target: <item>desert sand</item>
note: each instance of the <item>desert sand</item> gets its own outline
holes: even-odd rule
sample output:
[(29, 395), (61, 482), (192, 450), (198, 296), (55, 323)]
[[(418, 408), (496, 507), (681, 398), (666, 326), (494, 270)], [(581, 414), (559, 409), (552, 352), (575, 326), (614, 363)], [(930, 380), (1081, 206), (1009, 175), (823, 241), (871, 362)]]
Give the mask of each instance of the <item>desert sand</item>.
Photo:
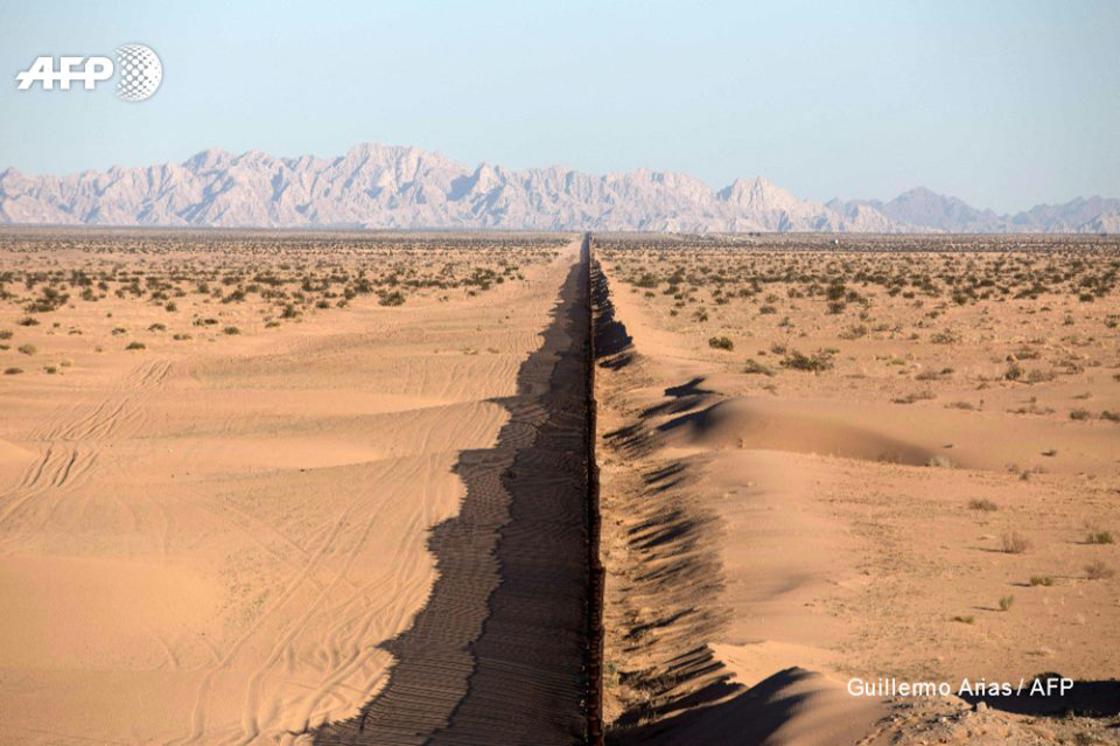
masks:
[(890, 704), (885, 697), (852, 698), (843, 690), (849, 678), (949, 681), (1013, 681), (1051, 670), (1085, 683), (1113, 679), (1120, 670), (1120, 589), (1113, 571), (1120, 563), (1114, 539), (1120, 520), (1120, 356), (1115, 241), (1076, 247), (1057, 241), (1049, 250), (981, 252), (935, 240), (912, 251), (890, 251), (891, 242), (845, 251), (820, 238), (782, 247), (679, 245), (668, 239), (608, 238), (599, 241), (599, 386), (605, 561), (608, 571), (607, 708), (621, 739), (638, 742), (750, 732), (747, 741), (842, 743), (873, 737)]
[[(463, 453), (500, 462), (491, 452), (516, 408), (529, 409), (522, 368), (540, 348), (578, 253), (571, 237), (383, 236), (118, 232), (102, 234), (18, 231), (5, 235), (0, 251), (0, 369), (0, 485), (0, 742), (27, 744), (114, 743), (309, 743), (321, 724), (350, 720), (387, 685), (395, 657), (387, 643), (411, 628), (431, 595), (438, 561), (427, 545), (433, 528), (459, 515), (470, 479), (491, 479), (490, 503), (502, 507), (496, 464), (464, 475)], [(463, 603), (486, 603), (488, 589), (457, 597)], [(540, 423), (523, 414), (519, 432), (530, 433)], [(481, 617), (459, 626), (476, 638)], [(551, 363), (537, 360), (547, 379)]]
[[(591, 266), (572, 235), (195, 232), (9, 230), (0, 246), (0, 587), (0, 743), (282, 744), (571, 743), (589, 740), (599, 664), (608, 743), (1045, 743), (1113, 741), (1119, 684), (1120, 376), (1120, 245), (1106, 238), (998, 237), (597, 237)], [(1073, 699), (851, 696), (850, 681), (1027, 681), (1047, 671), (1077, 680)], [(605, 580), (602, 660), (597, 659), (592, 577), (595, 522)], [(600, 510), (592, 521), (587, 454), (593, 393)], [(589, 391), (588, 330), (594, 333), (595, 387)]]

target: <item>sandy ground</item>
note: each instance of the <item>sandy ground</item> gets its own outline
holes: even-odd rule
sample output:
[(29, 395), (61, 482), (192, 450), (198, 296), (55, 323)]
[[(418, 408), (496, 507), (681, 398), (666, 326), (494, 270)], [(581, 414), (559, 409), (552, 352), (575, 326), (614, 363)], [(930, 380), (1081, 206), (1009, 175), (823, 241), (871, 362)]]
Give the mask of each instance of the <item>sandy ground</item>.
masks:
[[(608, 567), (608, 697), (620, 741), (729, 739), (735, 732), (772, 743), (840, 743), (917, 733), (920, 716), (896, 716), (908, 726), (881, 730), (889, 701), (851, 698), (843, 690), (850, 678), (946, 681), (1013, 681), (1052, 670), (1089, 685), (1120, 675), (1120, 550), (1114, 540), (1120, 527), (1120, 339), (1116, 331), (1120, 294), (1107, 278), (1095, 298), (1079, 298), (1098, 278), (1116, 275), (1116, 247), (1078, 261), (1013, 256), (997, 266), (998, 254), (754, 253), (630, 241), (605, 242), (598, 252), (610, 287), (607, 326), (599, 338), (605, 560)], [(953, 278), (1009, 278), (1016, 267), (1007, 297), (949, 298)], [(890, 293), (866, 276), (898, 269), (913, 279), (933, 275), (941, 293)], [(846, 279), (847, 307), (830, 314), (825, 290), (832, 278)], [(1011, 297), (1038, 280), (1049, 287), (1033, 297)], [(815, 355), (828, 362), (817, 373), (797, 366)], [(979, 733), (962, 726), (949, 741), (964, 742)]]
[[(586, 584), (582, 278), (570, 238), (501, 235), (187, 234), (19, 231), (4, 235), (0, 260), (0, 602), (0, 743), (569, 743), (583, 738)], [(848, 695), (848, 680), (1017, 681), (1048, 670), (1076, 679), (1082, 706), (1116, 697), (1120, 642), (1120, 460), (1119, 249), (1091, 238), (960, 247), (921, 237), (846, 249), (784, 237), (777, 253), (752, 244), (641, 237), (603, 240), (594, 298), (605, 605), (604, 708), (620, 743), (1055, 743), (1117, 740), (1108, 718), (1043, 718), (1033, 700), (975, 709), (959, 698), (908, 700)]]
[[(0, 254), (3, 279), (0, 367), (21, 369), (0, 377), (0, 609), (0, 743), (288, 743), (323, 721), (349, 718), (383, 686), (393, 656), (378, 645), (408, 629), (435, 580), (434, 558), (427, 548), (429, 529), (457, 513), (466, 488), (453, 468), (463, 450), (490, 448), (510, 414), (494, 398), (517, 394), (517, 370), (536, 348), (574, 259), (574, 248), (554, 238), (531, 250), (397, 246), (365, 256), (359, 246), (342, 264), (296, 245), (235, 261), (236, 247), (141, 249), (117, 252), (61, 243), (39, 251), (20, 239)], [(290, 278), (288, 298), (220, 300), (265, 271)], [(496, 282), (409, 286), (408, 277), (466, 278), (513, 258), (519, 266)], [(340, 275), (368, 265), (377, 293), (343, 298)], [(115, 294), (133, 271), (171, 281), (161, 298), (142, 280), (143, 294)], [(80, 299), (76, 270), (113, 275), (92, 301)], [(48, 285), (71, 295), (54, 310), (26, 311)], [(193, 291), (197, 278), (208, 271), (218, 294)], [(407, 289), (404, 305), (383, 302), (393, 288)], [(28, 287), (23, 281), (37, 272), (62, 273)]]

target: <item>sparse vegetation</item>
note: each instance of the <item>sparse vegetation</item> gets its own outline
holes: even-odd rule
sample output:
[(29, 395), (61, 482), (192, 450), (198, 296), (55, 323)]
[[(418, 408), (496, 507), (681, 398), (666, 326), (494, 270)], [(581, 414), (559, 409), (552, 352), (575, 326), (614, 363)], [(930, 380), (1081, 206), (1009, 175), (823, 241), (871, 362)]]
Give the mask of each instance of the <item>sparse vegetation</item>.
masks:
[(380, 296), (379, 304), (383, 306), (399, 306), (404, 304), (405, 298), (403, 294), (398, 291), (393, 291)]
[(1097, 530), (1095, 531), (1090, 531), (1086, 539), (1086, 544), (1099, 545), (1114, 544), (1114, 539), (1113, 535), (1110, 531), (1104, 530)]
[(747, 374), (755, 374), (762, 375), (770, 377), (776, 374), (773, 369), (751, 358), (746, 361), (743, 372)]
[(1025, 552), (1031, 547), (1031, 542), (1024, 536), (1017, 531), (1012, 530), (1003, 534), (1001, 538), (1002, 551), (1011, 554), (1020, 554)]
[(832, 369), (833, 365), (833, 354), (825, 349), (809, 355), (804, 354), (796, 350), (791, 350), (781, 361), (781, 366), (796, 370), (818, 373)]
[(1084, 566), (1087, 579), (1092, 580), (1100, 580), (1111, 579), (1115, 574), (1113, 569), (1100, 560), (1096, 560)]

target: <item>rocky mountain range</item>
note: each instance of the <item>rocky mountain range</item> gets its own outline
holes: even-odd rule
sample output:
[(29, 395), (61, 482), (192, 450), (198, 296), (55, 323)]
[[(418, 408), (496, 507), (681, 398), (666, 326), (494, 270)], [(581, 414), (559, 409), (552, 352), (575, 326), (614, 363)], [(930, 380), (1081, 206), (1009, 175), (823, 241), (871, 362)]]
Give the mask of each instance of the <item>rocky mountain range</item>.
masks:
[(119, 226), (270, 227), (339, 227), (393, 229), (442, 229), (629, 230), (691, 232), (812, 231), (861, 232), (1120, 232), (1120, 200), (1094, 197), (1057, 205), (1042, 205), (1014, 215), (1000, 215), (918, 187), (888, 202), (873, 200), (833, 200), (825, 204), (804, 200), (762, 178), (739, 180), (717, 191), (688, 174), (644, 170), (595, 176), (559, 167), (515, 171), (484, 163), (472, 169), (438, 154), (411, 147), (362, 144), (336, 158), (278, 158), (256, 150), (237, 155), (220, 150), (203, 151), (181, 163), (92, 171), (66, 176), (27, 176), (11, 168), (0, 173), (0, 223)]

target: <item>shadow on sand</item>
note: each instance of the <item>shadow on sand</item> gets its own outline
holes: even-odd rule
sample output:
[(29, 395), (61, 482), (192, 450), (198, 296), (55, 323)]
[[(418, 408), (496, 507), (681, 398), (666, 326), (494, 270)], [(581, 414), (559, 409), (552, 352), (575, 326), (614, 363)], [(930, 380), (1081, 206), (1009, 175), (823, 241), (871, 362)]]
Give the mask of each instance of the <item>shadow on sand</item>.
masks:
[[(777, 673), (749, 689), (728, 684), (709, 693), (704, 702), (687, 703), (693, 708), (672, 717), (625, 730), (614, 735), (610, 740), (611, 745), (701, 743), (712, 745), (753, 744), (762, 743), (785, 725), (812, 696), (809, 692), (790, 692), (799, 684), (809, 682), (815, 675), (801, 668), (790, 668)], [(702, 706), (718, 698), (725, 701)]]
[[(984, 701), (990, 708), (1023, 715), (1058, 717), (1073, 715), (1088, 717), (1111, 717), (1120, 715), (1120, 680), (1088, 681), (1074, 681), (1071, 688), (1063, 694), (1056, 690), (1045, 694), (1047, 681), (1057, 686), (1062, 677), (1057, 673), (1050, 672), (1039, 674), (1026, 681), (1023, 694), (1007, 696), (973, 695), (962, 695), (961, 698), (973, 705)], [(1029, 693), (1037, 681), (1038, 690), (1034, 695)]]
[(313, 733), (315, 744), (571, 743), (583, 740), (587, 724), (584, 709), (587, 613), (585, 395), (586, 336), (588, 327), (586, 269), (577, 262), (563, 286), (542, 346), (518, 370), (518, 395), (496, 402), (507, 409), (510, 417), (494, 448), (463, 451), (456, 467), (467, 488), (459, 514), (433, 527), (428, 544), (439, 572), (426, 606), (418, 613), (410, 629), (380, 646), (395, 657), (386, 686), (352, 719), (323, 725)]
[[(607, 665), (611, 667), (615, 713), (607, 738), (610, 743), (639, 743), (647, 732), (642, 722), (671, 720), (676, 712), (717, 702), (740, 690), (707, 643), (727, 621), (726, 612), (718, 602), (724, 583), (718, 550), (719, 518), (680, 489), (690, 479), (688, 463), (659, 456), (656, 418), (681, 416), (706, 402), (712, 392), (702, 388), (702, 377), (664, 390), (664, 399), (633, 415), (621, 426), (603, 434), (603, 443), (616, 462), (628, 465), (614, 470), (617, 478), (632, 480), (633, 485), (602, 496), (604, 511), (612, 517), (603, 530), (614, 548), (607, 599)], [(592, 288), (597, 366), (608, 370), (600, 380), (625, 393), (642, 375), (629, 367), (637, 358), (627, 327), (615, 317), (607, 280), (596, 263), (592, 265)]]
[(599, 367), (615, 370), (626, 367), (633, 362), (634, 354), (632, 339), (623, 324), (616, 319), (614, 306), (611, 300), (608, 285), (596, 262), (592, 268), (591, 301), (595, 310), (594, 330), (596, 363)]

